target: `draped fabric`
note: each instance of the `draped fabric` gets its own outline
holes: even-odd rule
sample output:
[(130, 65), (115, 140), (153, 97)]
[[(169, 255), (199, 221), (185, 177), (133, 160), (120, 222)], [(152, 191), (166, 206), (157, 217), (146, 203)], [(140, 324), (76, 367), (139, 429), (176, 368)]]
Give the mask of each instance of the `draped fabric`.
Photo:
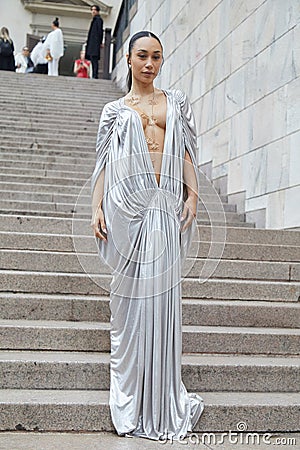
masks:
[(182, 327), (181, 318), (181, 269), (194, 229), (194, 225), (182, 233), (180, 219), (186, 192), (183, 177), (183, 170), (185, 151), (189, 152), (196, 174), (196, 139), (194, 119), (190, 105), (185, 95), (180, 90), (164, 90), (167, 100), (167, 118), (160, 179), (158, 184), (152, 164), (139, 114), (125, 104), (124, 97), (105, 106), (101, 116), (97, 142), (97, 162), (92, 178), (92, 191), (101, 172), (105, 168), (103, 208), (108, 234), (107, 243), (97, 239), (100, 255), (112, 269), (110, 301), (111, 317), (111, 367), (110, 408), (113, 423), (119, 435), (125, 434), (156, 439), (167, 437), (177, 439), (193, 429), (203, 410), (203, 402), (199, 395), (188, 393), (181, 379)]
[(51, 56), (55, 59), (57, 59), (64, 55), (64, 47), (63, 34), (60, 28), (57, 28), (48, 34), (47, 38), (43, 44), (44, 52), (44, 57), (46, 54), (48, 49), (50, 50)]

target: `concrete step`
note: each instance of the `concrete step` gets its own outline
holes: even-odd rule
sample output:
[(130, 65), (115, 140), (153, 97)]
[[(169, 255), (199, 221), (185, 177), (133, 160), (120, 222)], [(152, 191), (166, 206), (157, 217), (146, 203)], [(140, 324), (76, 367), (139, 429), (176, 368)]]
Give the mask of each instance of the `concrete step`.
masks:
[[(86, 273), (47, 272), (47, 273), (22, 270), (0, 270), (0, 292), (10, 292), (68, 294), (88, 294), (108, 295), (111, 278), (109, 275), (85, 274)], [(247, 300), (279, 301), (298, 302), (300, 294), (300, 282), (276, 282), (272, 281), (217, 279), (218, 278), (209, 279), (203, 283), (197, 279), (189, 278), (185, 278), (182, 283), (183, 293), (183, 298), (220, 299), (236, 300), (234, 299)]]
[[(7, 202), (10, 201), (23, 201), (51, 203), (53, 202), (56, 203), (73, 205), (78, 202), (79, 205), (84, 205), (89, 208), (91, 204), (91, 196), (87, 195), (75, 195), (53, 194), (53, 192), (43, 192), (39, 193), (33, 192), (27, 192), (23, 190), (15, 191), (2, 190), (0, 185), (0, 198)], [(220, 211), (220, 203), (210, 202), (209, 198), (205, 200), (200, 199), (199, 204), (199, 211), (206, 211), (207, 208), (210, 211)], [(236, 212), (236, 205), (230, 205), (226, 203), (221, 206), (225, 212)], [(89, 169), (89, 175), (91, 172)]]
[[(81, 253), (79, 259), (76, 253), (52, 251), (18, 250), (1, 250), (1, 266), (2, 270), (22, 270), (26, 267), (27, 270), (32, 271), (77, 273), (100, 274), (109, 274), (111, 271), (109, 267), (101, 264), (97, 253)], [(255, 280), (292, 281), (300, 281), (300, 263), (259, 261), (225, 260), (217, 261), (210, 259), (200, 259), (196, 257), (187, 259), (183, 268), (183, 273), (188, 273), (189, 278), (198, 278), (202, 272), (205, 264), (213, 265), (217, 266), (211, 272), (211, 278), (228, 279)]]
[[(35, 119), (34, 121), (30, 115), (27, 117), (23, 117), (23, 121), (19, 120), (12, 120), (12, 118), (6, 119), (1, 119), (1, 129), (0, 133), (2, 133), (5, 135), (10, 134), (12, 137), (16, 132), (17, 134), (24, 133), (31, 133), (35, 135), (42, 133), (50, 133), (54, 136), (61, 134), (66, 137), (71, 136), (75, 137), (80, 136), (90, 137), (90, 133), (96, 133), (98, 129), (98, 123), (94, 122), (85, 122), (84, 125), (79, 127), (75, 125), (70, 123), (67, 129), (60, 126), (54, 127), (52, 122), (50, 122)], [(61, 125), (58, 121), (56, 125)]]
[[(299, 387), (300, 367), (300, 359), (296, 357), (267, 357), (236, 355), (222, 355), (182, 354), (182, 380), (189, 391), (193, 389), (208, 392), (220, 391), (241, 392), (247, 391), (258, 392), (297, 392)], [(50, 389), (75, 390), (79, 389), (94, 390), (109, 390), (110, 384), (110, 353), (59, 352), (39, 351), (0, 351), (0, 389)]]
[[(275, 245), (295, 246), (300, 247), (300, 231), (277, 230), (255, 229), (242, 227), (240, 222), (239, 227), (232, 228), (227, 225), (226, 227), (218, 226), (213, 227), (202, 225), (198, 227), (198, 233), (201, 241), (207, 242), (211, 242), (212, 233), (214, 238), (214, 244), (219, 242), (222, 246), (225, 240), (229, 243), (253, 244), (270, 246)], [(64, 218), (59, 219), (52, 217), (40, 217), (29, 215), (16, 215), (0, 214), (0, 230), (9, 232), (10, 231), (26, 233), (66, 234), (72, 235), (72, 224), (76, 233), (85, 236), (91, 236), (90, 222), (88, 220)]]
[[(72, 218), (74, 214), (78, 218), (90, 220), (91, 216), (91, 207), (79, 204), (76, 205), (72, 204), (40, 202), (29, 201), (5, 200), (0, 200), (0, 210), (1, 214), (31, 214), (54, 217), (68, 217)], [(223, 216), (224, 218), (224, 222), (229, 224), (236, 223), (240, 224), (243, 218), (242, 216), (232, 212), (226, 212), (210, 211), (209, 214), (203, 210), (199, 210), (198, 215), (198, 222), (206, 222), (216, 224), (223, 223)], [(80, 183), (80, 179), (75, 181)]]
[(14, 133), (13, 138), (12, 138), (11, 134), (4, 134), (2, 129), (1, 136), (1, 144), (5, 146), (12, 144), (14, 146), (19, 145), (26, 147), (30, 146), (33, 142), (37, 142), (38, 146), (42, 147), (46, 144), (51, 144), (52, 142), (53, 146), (59, 145), (63, 145), (70, 146), (75, 143), (77, 147), (85, 148), (89, 151), (91, 149), (95, 149), (96, 141), (96, 135), (95, 131), (92, 135), (87, 135), (79, 137), (65, 136), (63, 132), (58, 133), (53, 136), (52, 132), (46, 133), (36, 133), (32, 132), (22, 133)]
[(12, 160), (0, 160), (0, 171), (6, 172), (6, 168), (18, 170), (21, 172), (24, 169), (44, 171), (59, 172), (64, 172), (67, 174), (76, 172), (81, 174), (86, 173), (91, 174), (94, 168), (95, 164), (95, 159), (96, 158), (92, 157), (90, 165), (86, 159), (85, 164), (80, 164), (80, 166), (77, 164), (65, 164), (53, 162), (37, 162), (25, 160), (25, 161), (10, 159)]
[(64, 184), (69, 183), (73, 180), (73, 181), (78, 180), (77, 184), (79, 183), (83, 184), (89, 179), (91, 175), (93, 170), (83, 171), (60, 171), (48, 169), (36, 169), (25, 167), (21, 168), (5, 167), (0, 167), (0, 174), (16, 176), (21, 175), (19, 176), (33, 177), (37, 180), (47, 178), (49, 184), (53, 184), (60, 183)]
[[(74, 238), (72, 235), (35, 233), (16, 231), (10, 232), (8, 231), (0, 232), (0, 248), (5, 249), (40, 251), (65, 252), (74, 252), (74, 242), (76, 246), (76, 253), (98, 253), (98, 248), (95, 240), (90, 230), (86, 230), (90, 232), (90, 236), (82, 236)], [(300, 262), (300, 248), (296, 246), (275, 245), (247, 244), (225, 242), (223, 250), (219, 255), (220, 259), (225, 260), (246, 260), (257, 261)], [(189, 253), (190, 257), (207, 258), (211, 251), (211, 242), (200, 241), (194, 241), (191, 246)]]
[[(236, 300), (194, 299), (184, 298), (182, 302), (182, 320), (184, 325), (225, 326), (259, 327), (300, 328), (300, 302), (284, 302), (253, 300)], [(24, 293), (0, 292), (0, 318), (5, 319), (17, 319), (42, 320), (87, 321), (110, 322), (109, 297), (67, 294), (63, 295), (56, 294)]]
[[(106, 352), (110, 351), (110, 323), (90, 322), (51, 321), (7, 320), (1, 319), (0, 324), (0, 350), (47, 350), (70, 351), (83, 351)], [(218, 327), (202, 326), (184, 326), (182, 336), (183, 342), (182, 347), (183, 353), (199, 353), (206, 354), (211, 353), (226, 354), (289, 355), (300, 355), (300, 329), (280, 328)]]
[[(90, 202), (85, 204), (79, 202), (75, 205), (76, 199), (74, 203), (69, 203), (30, 201), (25, 198), (16, 200), (17, 199), (3, 199), (3, 195), (0, 201), (0, 210), (15, 213), (16, 211), (21, 212), (21, 211), (48, 212), (50, 216), (52, 211), (56, 213), (76, 214), (76, 217), (85, 218), (91, 218), (91, 209)], [(222, 222), (223, 217), (225, 222), (233, 223), (242, 221), (244, 216), (230, 211), (225, 211), (219, 212), (218, 206), (213, 203), (207, 203), (206, 206), (209, 207), (209, 213), (207, 212), (205, 207), (201, 204), (198, 213), (198, 219), (202, 221)], [(78, 183), (85, 181), (77, 177), (76, 182)], [(45, 175), (50, 183), (52, 179)], [(73, 179), (72, 177), (68, 178), (71, 184)], [(64, 182), (68, 179), (64, 178)]]
[[(11, 390), (6, 389), (1, 392), (0, 408), (2, 420), (0, 425), (3, 430), (18, 430), (53, 431), (58, 430), (95, 431), (99, 430), (113, 431), (108, 402), (109, 396), (109, 391), (63, 390), (25, 390), (21, 389)], [(300, 394), (292, 393), (269, 393), (243, 392), (239, 393), (227, 392), (215, 392), (207, 393), (198, 392), (205, 402), (205, 410), (193, 431), (221, 431), (236, 430), (237, 423), (241, 422), (241, 416), (247, 428), (247, 432), (262, 432), (299, 431), (299, 414)]]

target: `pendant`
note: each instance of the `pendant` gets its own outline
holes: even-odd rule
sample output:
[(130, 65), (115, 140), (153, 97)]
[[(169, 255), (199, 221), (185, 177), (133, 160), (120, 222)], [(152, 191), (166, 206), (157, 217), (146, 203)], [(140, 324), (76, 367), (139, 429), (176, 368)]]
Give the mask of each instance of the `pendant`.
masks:
[(133, 106), (139, 103), (140, 103), (140, 96), (132, 94), (130, 98), (129, 99), (129, 103)]
[(151, 137), (147, 137), (146, 140), (149, 150), (153, 151), (155, 151), (153, 152), (158, 151), (159, 147), (159, 144), (152, 139)]
[(148, 116), (148, 125), (151, 126), (155, 126), (157, 122), (157, 119), (153, 116)]
[(148, 100), (148, 104), (151, 105), (157, 105), (158, 104), (155, 98), (153, 96), (153, 98)]

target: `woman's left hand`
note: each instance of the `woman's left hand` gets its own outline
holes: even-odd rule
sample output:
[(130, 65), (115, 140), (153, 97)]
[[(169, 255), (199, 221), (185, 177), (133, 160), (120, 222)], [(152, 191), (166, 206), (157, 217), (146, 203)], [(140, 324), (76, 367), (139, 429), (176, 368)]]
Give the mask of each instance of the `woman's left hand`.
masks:
[(181, 222), (185, 221), (185, 222), (181, 230), (183, 232), (190, 227), (194, 220), (196, 216), (197, 210), (197, 198), (196, 196), (190, 197), (188, 197), (184, 204), (183, 212), (182, 213), (181, 218)]

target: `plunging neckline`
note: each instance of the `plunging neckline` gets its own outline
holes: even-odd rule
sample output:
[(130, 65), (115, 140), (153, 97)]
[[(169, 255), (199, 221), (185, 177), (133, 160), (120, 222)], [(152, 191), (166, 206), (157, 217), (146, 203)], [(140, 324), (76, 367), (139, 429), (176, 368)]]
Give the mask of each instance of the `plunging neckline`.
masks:
[(167, 90), (162, 89), (161, 90), (164, 94), (166, 98), (166, 122), (164, 140), (162, 150), (162, 157), (160, 170), (159, 177), (159, 183), (156, 177), (155, 171), (151, 160), (150, 153), (147, 142), (146, 137), (143, 126), (142, 119), (138, 111), (133, 108), (129, 106), (125, 103), (125, 96), (121, 98), (124, 107), (130, 109), (128, 110), (132, 111), (138, 116), (144, 139), (144, 144), (146, 149), (147, 155), (148, 163), (151, 169), (151, 171), (150, 171), (154, 178), (157, 188), (160, 189), (161, 187), (161, 183), (163, 171), (166, 141), (168, 125), (169, 114), (169, 97), (166, 91)]

